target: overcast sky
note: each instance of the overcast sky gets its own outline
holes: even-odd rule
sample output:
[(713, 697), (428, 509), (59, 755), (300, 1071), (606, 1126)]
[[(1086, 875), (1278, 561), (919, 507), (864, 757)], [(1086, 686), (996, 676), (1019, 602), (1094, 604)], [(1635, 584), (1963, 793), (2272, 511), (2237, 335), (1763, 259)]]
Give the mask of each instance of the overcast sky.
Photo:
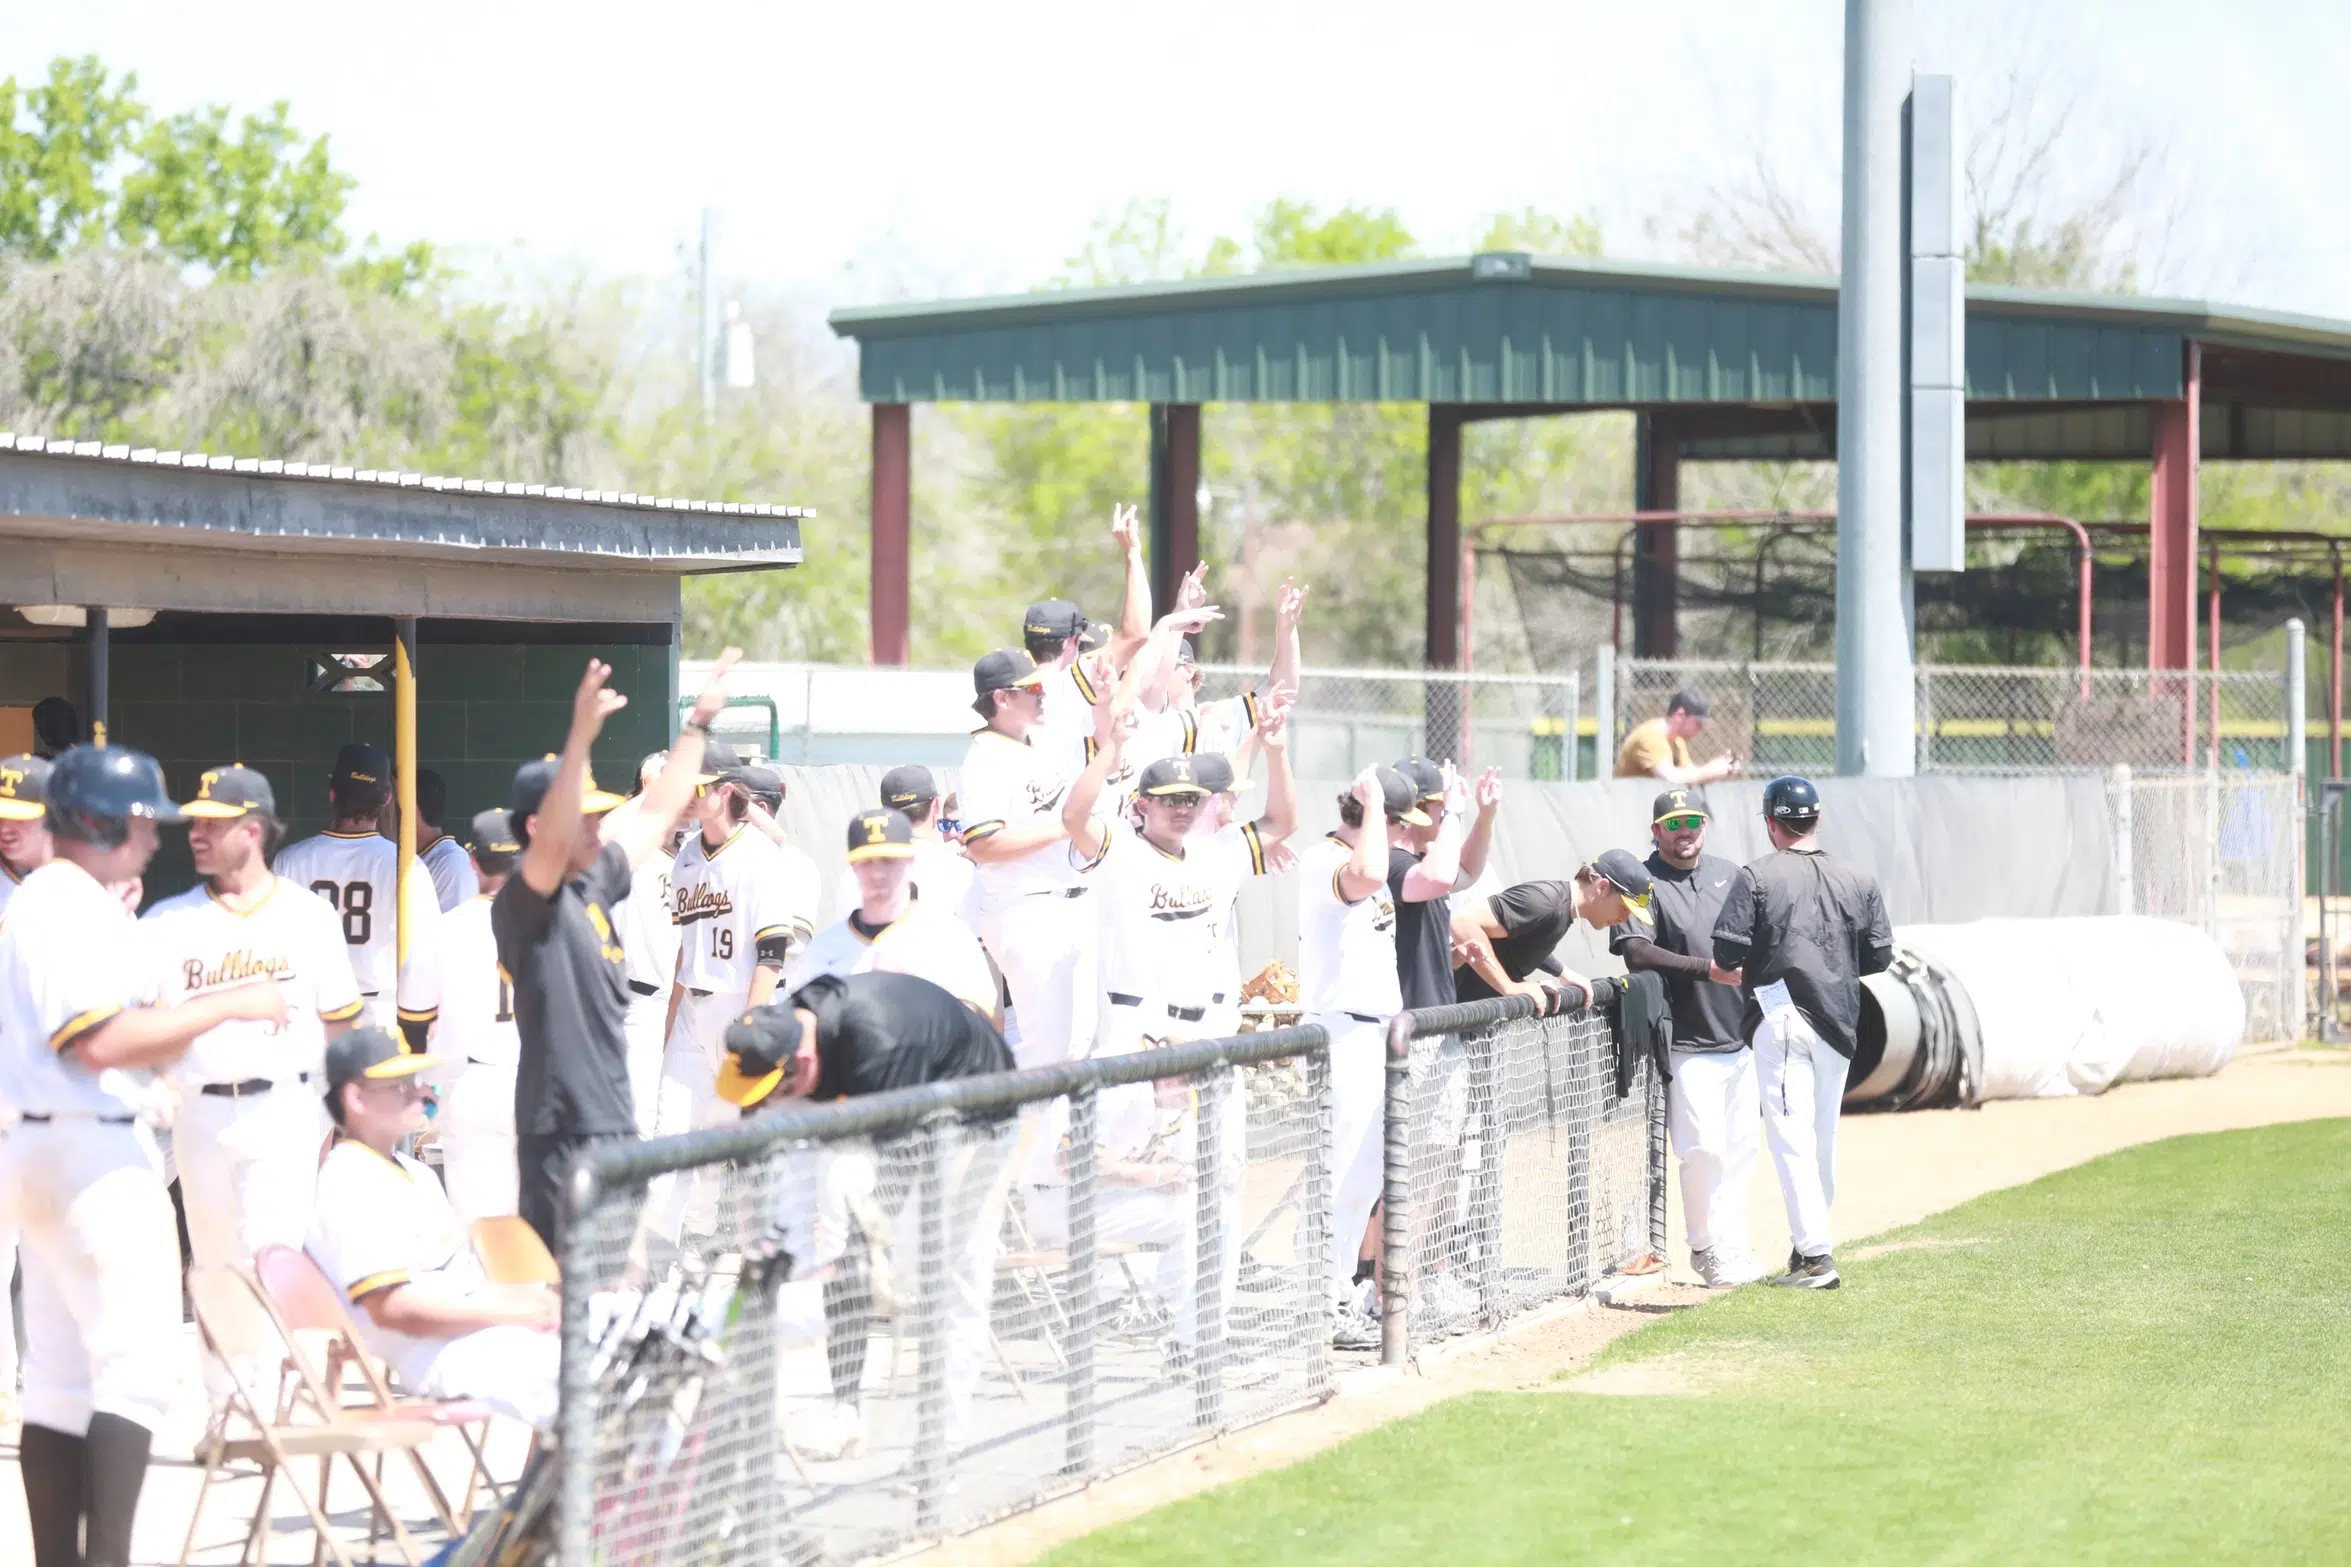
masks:
[[(1139, 194), (1171, 197), (1196, 246), (1276, 195), (1397, 207), (1431, 252), (1467, 249), (1485, 212), (1527, 205), (1600, 214), (1613, 251), (1654, 253), (1642, 222), (1662, 210), (1692, 211), (1767, 158), (1834, 231), (1842, 6), (1831, 0), (1679, 0), (1672, 5), (1191, 0), (1184, 4), (726, 4), (184, 3), (81, 0), (66, 6), (14, 5), (0, 40), (0, 74), (37, 75), (54, 54), (90, 52), (135, 71), (155, 107), (290, 100), (299, 127), (331, 133), (336, 161), (359, 179), (349, 227), (396, 242), (422, 236), (478, 260), (505, 250), (529, 265), (579, 264), (616, 275), (669, 273), (707, 201), (724, 212), (725, 271), (837, 304), (893, 295), (1017, 290), (1053, 273), (1096, 214)], [(2289, 0), (2076, 0), (2057, 6), (1919, 0), (1919, 63), (1977, 80), (2020, 64), (2079, 106), (2059, 178), (2092, 185), (2139, 138), (2166, 150), (2161, 188), (2179, 224), (2144, 215), (2143, 261), (2162, 290), (2351, 318), (2351, 7)]]

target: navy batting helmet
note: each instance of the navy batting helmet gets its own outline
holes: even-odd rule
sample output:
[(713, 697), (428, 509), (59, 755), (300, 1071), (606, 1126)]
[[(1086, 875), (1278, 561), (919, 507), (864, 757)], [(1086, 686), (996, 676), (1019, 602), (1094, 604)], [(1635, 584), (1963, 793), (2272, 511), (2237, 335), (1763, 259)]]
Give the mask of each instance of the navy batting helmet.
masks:
[(47, 786), (48, 812), (52, 830), (61, 836), (112, 845), (122, 842), (128, 819), (141, 816), (159, 823), (177, 823), (184, 819), (180, 808), (170, 800), (160, 764), (144, 752), (120, 746), (77, 745), (63, 752), (53, 764)]
[(1818, 816), (1820, 805), (1818, 792), (1811, 780), (1795, 775), (1785, 775), (1772, 779), (1765, 787), (1763, 797), (1764, 814), (1770, 818), (1784, 821), (1809, 819)]

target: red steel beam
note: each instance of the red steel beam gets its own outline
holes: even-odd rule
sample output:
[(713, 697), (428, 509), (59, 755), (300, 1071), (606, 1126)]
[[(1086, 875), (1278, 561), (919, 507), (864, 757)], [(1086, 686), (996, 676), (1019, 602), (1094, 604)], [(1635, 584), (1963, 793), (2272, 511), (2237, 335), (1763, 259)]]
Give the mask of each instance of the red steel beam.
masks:
[(2150, 530), (2149, 666), (2158, 669), (2192, 670), (2195, 662), (2197, 503), (2200, 419), (2200, 346), (2192, 341), (2185, 346), (2182, 398), (2154, 406)]
[(1454, 405), (1429, 404), (1428, 409), (1425, 634), (1425, 659), (1430, 668), (1459, 668), (1461, 663), (1460, 574), (1462, 535), (1460, 512), (1462, 411)]
[(910, 404), (872, 404), (872, 457), (870, 511), (870, 572), (869, 595), (871, 661), (877, 665), (906, 665), (910, 656)]

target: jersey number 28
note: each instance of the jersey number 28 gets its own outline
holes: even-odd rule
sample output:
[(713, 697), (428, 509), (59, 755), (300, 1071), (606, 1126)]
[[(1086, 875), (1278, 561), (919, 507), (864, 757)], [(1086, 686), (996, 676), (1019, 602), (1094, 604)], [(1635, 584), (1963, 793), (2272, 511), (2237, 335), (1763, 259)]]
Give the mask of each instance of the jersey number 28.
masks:
[(372, 940), (372, 883), (357, 881), (341, 886), (328, 879), (311, 882), (309, 889), (341, 912), (345, 943), (351, 946), (364, 946)]

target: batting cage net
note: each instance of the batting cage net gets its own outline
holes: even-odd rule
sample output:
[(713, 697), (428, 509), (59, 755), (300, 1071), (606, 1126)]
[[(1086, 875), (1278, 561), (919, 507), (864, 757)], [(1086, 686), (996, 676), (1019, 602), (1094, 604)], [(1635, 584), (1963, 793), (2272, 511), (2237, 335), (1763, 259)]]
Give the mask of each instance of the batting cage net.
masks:
[[(1448, 756), (1464, 769), (1496, 767), (1509, 779), (1573, 780), (1576, 762), (1563, 737), (1576, 732), (1583, 711), (1581, 675), (1483, 674), (1441, 670), (1307, 669), (1300, 672), (1296, 699), (1288, 724), (1293, 769), (1302, 777), (1351, 779), (1364, 768), (1409, 755)], [(1233, 665), (1203, 666), (1202, 703), (1231, 698), (1263, 687), (1267, 670)]]
[(742, 1126), (608, 1151), (593, 1164), (592, 1194), (566, 1238), (560, 1554), (564, 1562), (747, 1564), (862, 1560), (917, 1538), (955, 1533), (1173, 1448), (1327, 1395), (1328, 1070), (1320, 1030), (1299, 1029), (1179, 1046), (749, 1117)]
[(1418, 1348), (1452, 1336), (1498, 1328), (1512, 1315), (1558, 1300), (1586, 1295), (1603, 1278), (1666, 1252), (1665, 1096), (1648, 1051), (1626, 1047), (1610, 1010), (1621, 1003), (1621, 986), (1602, 979), (1595, 1008), (1549, 1018), (1531, 1017), (1532, 1002), (1514, 997), (1416, 1013), (1407, 1058), (1390, 1066), (1385, 1241), (1392, 1298), (1405, 1315), (1407, 1342)]

